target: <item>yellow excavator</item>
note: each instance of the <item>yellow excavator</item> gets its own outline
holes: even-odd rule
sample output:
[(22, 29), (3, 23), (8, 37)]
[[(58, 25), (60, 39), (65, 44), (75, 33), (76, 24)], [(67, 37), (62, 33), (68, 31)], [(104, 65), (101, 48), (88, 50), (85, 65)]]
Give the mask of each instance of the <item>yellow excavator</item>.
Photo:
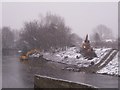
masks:
[(38, 51), (40, 50), (34, 49), (27, 52), (27, 53), (20, 56), (20, 60), (28, 60), (29, 59), (29, 55), (30, 55), (36, 52), (40, 52)]

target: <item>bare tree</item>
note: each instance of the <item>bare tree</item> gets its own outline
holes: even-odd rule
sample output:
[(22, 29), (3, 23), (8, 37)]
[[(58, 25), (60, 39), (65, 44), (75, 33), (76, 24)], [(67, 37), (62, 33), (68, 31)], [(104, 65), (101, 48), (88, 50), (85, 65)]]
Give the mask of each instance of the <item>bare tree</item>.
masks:
[(70, 37), (72, 41), (72, 43), (71, 41), (72, 45), (74, 45), (79, 46), (82, 42), (83, 41), (82, 38), (77, 35), (77, 34), (74, 33), (70, 35), (72, 36)]
[(9, 49), (13, 48), (14, 40), (14, 35), (10, 28), (11, 27), (3, 27), (2, 30), (2, 48), (5, 49)]
[(50, 13), (48, 14), (39, 21), (39, 20), (34, 21), (30, 22), (26, 22), (22, 31), (21, 30), (20, 39), (20, 43), (22, 46), (23, 47), (28, 48), (26, 49), (38, 48), (46, 50), (53, 48), (58, 48), (63, 47), (70, 46), (72, 41), (70, 37), (71, 35), (70, 29), (71, 30), (68, 26), (65, 25), (64, 20), (64, 19), (57, 15), (51, 14)]
[(93, 34), (93, 38), (95, 46), (99, 46), (101, 43), (101, 37), (100, 36), (97, 32)]
[(98, 33), (99, 37), (100, 35), (101, 40), (112, 39), (113, 39), (113, 37), (111, 29), (106, 26), (101, 24), (102, 25), (98, 25), (94, 30), (95, 33)]
[(110, 41), (114, 38), (112, 33), (111, 29), (106, 26), (101, 24), (102, 25), (98, 25), (93, 31), (93, 34), (91, 36), (91, 40), (93, 41), (92, 45), (93, 43), (93, 46), (98, 47), (113, 47), (113, 42), (109, 42), (109, 43), (106, 41)]

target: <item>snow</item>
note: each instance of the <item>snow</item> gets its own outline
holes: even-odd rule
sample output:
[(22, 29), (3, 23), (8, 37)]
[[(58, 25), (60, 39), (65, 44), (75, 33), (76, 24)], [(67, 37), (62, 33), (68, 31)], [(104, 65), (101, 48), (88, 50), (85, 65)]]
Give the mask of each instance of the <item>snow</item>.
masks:
[[(70, 65), (75, 65), (79, 67), (89, 67), (91, 64), (91, 62), (95, 62), (93, 63), (95, 64), (99, 63), (104, 56), (112, 49), (110, 48), (94, 48), (94, 50), (97, 55), (97, 57), (96, 57), (91, 60), (89, 60), (82, 56), (79, 52), (79, 48), (75, 47), (70, 47), (72, 48), (68, 48), (65, 50), (64, 51), (60, 50), (58, 52), (54, 53), (46, 52), (42, 52), (43, 58), (47, 59), (45, 60), (50, 60), (56, 62), (62, 63)], [(99, 73), (104, 73), (112, 75), (118, 75), (118, 52), (117, 54), (112, 61), (109, 62), (107, 66), (102, 69), (96, 72)], [(38, 57), (42, 54), (33, 54), (32, 57)], [(76, 58), (78, 55), (79, 59)], [(120, 76), (120, 73), (119, 74)]]
[(36, 41), (37, 40), (34, 36), (33, 39), (34, 40)]
[(118, 52), (117, 54), (112, 61), (111, 61), (106, 65), (107, 66), (97, 72), (98, 73), (105, 73), (111, 75), (118, 75), (119, 74), (120, 75), (119, 71), (118, 70), (119, 65), (118, 64)]
[(26, 44), (28, 44), (28, 42), (26, 41), (22, 41)]
[(29, 56), (31, 57), (37, 57), (37, 58), (41, 56), (38, 52), (37, 54), (33, 54)]
[(96, 51), (95, 52), (97, 55), (97, 59), (95, 58), (92, 60), (96, 63), (98, 63), (108, 52), (112, 49), (110, 48), (98, 48), (94, 50)]
[(38, 58), (43, 55), (43, 52), (36, 52), (31, 55), (29, 55), (29, 57)]
[(104, 41), (108, 42), (113, 42), (113, 40), (111, 39), (108, 39)]
[[(69, 48), (65, 51), (60, 51), (54, 54), (50, 53), (44, 53), (43, 57), (48, 60), (49, 60), (62, 63), (73, 65), (75, 65), (79, 67), (87, 67), (92, 64), (91, 63), (91, 62), (98, 63), (108, 52), (109, 51), (112, 49), (108, 48), (102, 48), (96, 49), (98, 48), (94, 49), (98, 57), (96, 57), (91, 60), (89, 60), (84, 57), (79, 53), (78, 54), (79, 49), (75, 47), (71, 47), (73, 48)], [(78, 55), (79, 59), (76, 58)]]
[(22, 50), (18, 50), (18, 53), (22, 53)]

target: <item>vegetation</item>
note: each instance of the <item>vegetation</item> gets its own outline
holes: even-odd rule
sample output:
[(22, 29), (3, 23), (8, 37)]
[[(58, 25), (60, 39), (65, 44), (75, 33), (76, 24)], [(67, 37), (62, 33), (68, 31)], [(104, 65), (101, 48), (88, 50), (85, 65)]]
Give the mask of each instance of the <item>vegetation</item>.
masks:
[(77, 38), (77, 35), (71, 33), (71, 29), (67, 26), (66, 26), (63, 18), (57, 15), (51, 14), (50, 13), (48, 14), (44, 17), (41, 18), (41, 20), (35, 20), (30, 22), (26, 22), (23, 29), (20, 34), (20, 38), (19, 42), (21, 47), (19, 48), (22, 48), (27, 51), (27, 50), (36, 49), (34, 48), (45, 50), (45, 51), (48, 50), (52, 50), (60, 48), (64, 48), (67, 47), (72, 46), (74, 45), (74, 41), (75, 35)]
[(12, 49), (14, 45), (14, 35), (10, 27), (3, 27), (2, 30), (2, 48), (5, 49)]
[(111, 29), (104, 25), (101, 24), (99, 25), (93, 30), (93, 34), (91, 36), (91, 40), (94, 47), (102, 47), (113, 48), (117, 49), (118, 47), (117, 41), (119, 40), (115, 40), (115, 38), (113, 36)]
[[(51, 50), (53, 51), (60, 48), (63, 49), (64, 49), (67, 47), (76, 46), (74, 45), (79, 45), (79, 47), (82, 41), (82, 37), (81, 39), (77, 34), (73, 33), (71, 33), (71, 28), (67, 26), (66, 25), (64, 19), (58, 15), (49, 13), (47, 13), (46, 16), (39, 18), (41, 19), (31, 21), (29, 22), (25, 22), (23, 27), (20, 31), (16, 30), (13, 30), (9, 27), (3, 27), (2, 30), (2, 49), (6, 49), (15, 48), (16, 45), (16, 48), (20, 49), (25, 53), (30, 50), (37, 49), (47, 51)], [(114, 42), (106, 42), (106, 40), (111, 39), (113, 39), (113, 37), (111, 29), (106, 26), (101, 24), (102, 25), (98, 25), (93, 31), (93, 33), (90, 38), (91, 40), (91, 44), (95, 47), (110, 47), (117, 48), (119, 41), (117, 40)]]

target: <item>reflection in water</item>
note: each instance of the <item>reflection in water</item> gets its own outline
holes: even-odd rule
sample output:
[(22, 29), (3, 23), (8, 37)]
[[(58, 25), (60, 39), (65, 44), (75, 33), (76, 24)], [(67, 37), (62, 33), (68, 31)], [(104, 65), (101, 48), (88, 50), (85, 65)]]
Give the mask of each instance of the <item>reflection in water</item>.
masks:
[(14, 88), (12, 87), (18, 88), (23, 87), (24, 88), (28, 86), (23, 82), (25, 82), (24, 77), (26, 77), (27, 74), (25, 73), (26, 71), (25, 72), (25, 67), (18, 62), (17, 59), (19, 58), (12, 56), (13, 57), (9, 56), (5, 56), (7, 57), (3, 57), (3, 69), (2, 67), (3, 71), (3, 74), (2, 72), (3, 76), (3, 81), (2, 79), (3, 83), (3, 87), (10, 88)]
[(2, 79), (3, 83), (3, 87), (6, 88), (29, 88), (31, 87), (32, 89), (33, 85), (33, 83), (34, 79), (33, 81), (34, 74), (48, 75), (51, 76), (59, 76), (57, 75), (58, 73), (62, 75), (61, 72), (61, 71), (60, 67), (58, 67), (59, 65), (57, 66), (54, 64), (50, 62), (42, 61), (41, 59), (41, 62), (38, 62), (38, 60), (34, 60), (29, 62), (23, 62), (21, 63), (18, 57), (19, 56), (12, 55), (10, 56), (3, 56), (2, 60), (4, 61), (2, 61), (3, 65), (3, 81)]

